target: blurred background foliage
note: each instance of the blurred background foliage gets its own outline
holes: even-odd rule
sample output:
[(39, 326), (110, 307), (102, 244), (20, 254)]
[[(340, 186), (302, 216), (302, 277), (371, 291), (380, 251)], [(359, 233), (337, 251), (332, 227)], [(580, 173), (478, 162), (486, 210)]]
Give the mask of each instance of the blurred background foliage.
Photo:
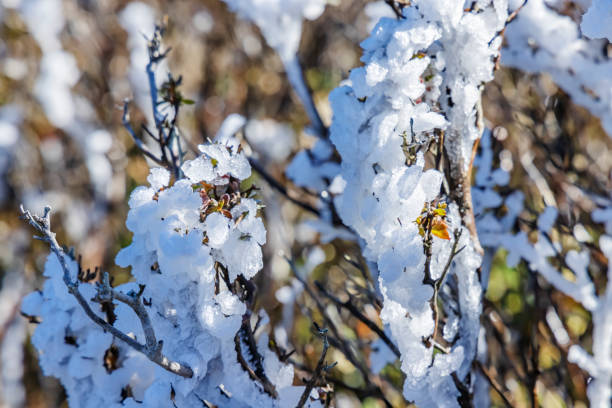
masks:
[[(40, 67), (41, 51), (18, 12), (5, 6), (0, 27), (0, 106), (20, 106), (19, 142), (9, 158), (2, 182), (8, 189), (0, 207), (0, 279), (14, 272), (24, 275), (26, 283), (22, 293), (41, 286), (46, 245), (30, 241), (30, 235), (16, 215), (19, 203), (24, 201), (42, 206), (53, 191), (53, 203), (60, 203), (54, 226), (60, 241), (76, 248), (85, 268), (100, 267), (111, 272), (116, 282), (128, 281), (130, 274), (114, 265), (114, 254), (131, 242), (131, 233), (124, 227), (130, 191), (145, 182), (149, 166), (121, 125), (121, 101), (133, 95), (128, 77), (130, 62), (127, 35), (118, 20), (128, 1), (63, 1), (66, 24), (60, 35), (63, 48), (74, 56), (81, 74), (71, 91), (90, 102), (101, 124), (112, 136), (112, 146), (106, 154), (113, 168), (112, 188), (102, 201), (103, 211), (74, 210), (74, 201), (87, 202), (99, 200), (91, 185), (84, 155), (76, 140), (50, 122), (33, 94)], [(566, 250), (575, 246), (576, 225), (587, 242), (595, 242), (603, 229), (589, 218), (594, 201), (576, 192), (577, 188), (602, 196), (609, 195), (612, 164), (612, 143), (600, 126), (599, 120), (572, 102), (547, 75), (527, 75), (517, 70), (501, 68), (485, 90), (483, 104), (488, 125), (493, 131), (499, 165), (513, 175), (507, 191), (524, 190), (529, 210), (520, 217), (526, 228), (544, 207), (544, 198), (518, 157), (526, 157), (549, 182), (549, 191), (559, 208), (562, 222), (556, 233)], [(313, 138), (302, 131), (309, 121), (286, 79), (281, 62), (275, 52), (268, 47), (255, 26), (236, 17), (218, 0), (147, 1), (159, 17), (167, 14), (169, 23), (165, 44), (173, 48), (167, 59), (171, 71), (183, 76), (182, 93), (196, 104), (184, 107), (179, 122), (184, 136), (192, 146), (212, 138), (225, 117), (236, 112), (250, 119), (270, 118), (289, 125), (295, 133), (294, 152), (313, 143)], [(484, 304), (483, 324), (489, 335), (489, 365), (495, 368), (494, 376), (507, 389), (517, 407), (541, 406), (546, 407), (587, 406), (585, 373), (567, 361), (567, 347), (557, 343), (542, 315), (553, 306), (566, 326), (573, 343), (590, 344), (590, 315), (572, 299), (557, 292), (521, 264), (510, 268), (501, 249), (494, 257)], [(326, 97), (360, 61), (359, 42), (367, 36), (370, 19), (364, 10), (367, 0), (334, 0), (319, 20), (305, 22), (299, 54), (307, 80), (325, 124), (329, 124), (332, 114)], [(270, 189), (255, 173), (253, 183), (262, 186), (267, 220), (273, 210), (289, 227), (290, 253), (279, 254), (273, 243), (265, 249), (266, 267), (257, 277), (257, 306), (267, 310), (273, 325), (282, 320), (283, 308), (275, 293), (291, 281), (292, 273), (282, 255), (295, 257), (298, 268), (308, 268), (317, 234), (303, 230), (300, 222), (311, 217)], [(369, 318), (380, 326), (379, 307), (363, 294), (374, 285), (354, 243), (338, 241), (319, 244), (318, 263), (308, 278), (314, 292), (316, 281), (342, 301), (349, 299)], [(314, 367), (323, 347), (312, 331), (312, 322), (325, 320), (313, 297), (301, 292), (290, 337), (296, 366)], [(336, 406), (384, 407), (378, 397), (360, 394), (358, 390), (370, 388), (353, 363), (333, 346), (327, 359), (339, 362), (330, 375), (337, 383)], [(35, 351), (26, 340), (23, 366), (27, 408), (66, 406), (60, 384), (40, 373)], [(360, 351), (358, 360), (367, 366), (371, 343), (378, 336), (363, 323), (323, 297), (324, 309), (338, 323), (339, 334)], [(401, 396), (402, 376), (398, 363), (383, 368), (379, 385), (393, 406), (406, 406)], [(288, 185), (283, 171), (289, 159), (282, 162), (263, 162), (269, 174)], [(593, 265), (591, 272), (605, 288), (605, 257), (599, 265)], [(315, 202), (309, 192), (288, 186), (305, 201)], [(132, 120), (136, 125), (146, 119), (134, 105)], [(493, 406), (505, 406), (495, 390), (490, 391)], [(530, 385), (528, 371), (538, 372), (538, 383)], [(70, 232), (71, 225), (87, 225), (81, 233)], [(268, 225), (268, 239), (272, 242), (277, 226)], [(47, 159), (53, 149), (59, 151), (56, 161)], [(299, 370), (295, 382), (304, 379)], [(264, 152), (253, 152), (265, 159)]]

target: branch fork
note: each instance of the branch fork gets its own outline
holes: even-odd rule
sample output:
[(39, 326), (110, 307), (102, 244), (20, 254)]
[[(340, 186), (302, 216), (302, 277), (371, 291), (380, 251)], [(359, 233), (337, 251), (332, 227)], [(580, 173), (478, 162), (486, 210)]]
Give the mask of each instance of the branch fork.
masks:
[(51, 207), (45, 207), (43, 215), (38, 216), (20, 206), (21, 218), (28, 222), (40, 235), (35, 235), (34, 238), (48, 243), (52, 252), (56, 255), (63, 272), (63, 280), (70, 294), (74, 296), (88, 317), (104, 330), (146, 356), (153, 362), (166, 370), (182, 377), (189, 378), (193, 377), (193, 371), (188, 365), (168, 359), (162, 352), (163, 341), (157, 341), (156, 336), (147, 311), (141, 300), (143, 286), (138, 294), (132, 291), (126, 294), (111, 287), (108, 273), (104, 274), (102, 282), (97, 284), (97, 292), (92, 301), (98, 303), (110, 303), (114, 299), (127, 305), (135, 312), (141, 323), (147, 343), (143, 344), (118, 329), (97, 315), (91, 308), (88, 302), (79, 291), (79, 281), (72, 278), (65, 257), (65, 253), (56, 240), (56, 235), (50, 228), (50, 217)]

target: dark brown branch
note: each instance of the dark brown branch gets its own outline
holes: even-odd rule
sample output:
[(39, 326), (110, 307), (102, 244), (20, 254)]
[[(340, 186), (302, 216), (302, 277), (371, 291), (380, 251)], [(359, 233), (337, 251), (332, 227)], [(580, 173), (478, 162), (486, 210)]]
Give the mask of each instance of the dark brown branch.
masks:
[(327, 291), (319, 281), (315, 281), (315, 286), (319, 291), (321, 293), (335, 304), (346, 309), (355, 317), (364, 323), (369, 328), (379, 336), (396, 356), (400, 358), (400, 353), (397, 347), (378, 325), (364, 315), (350, 300), (343, 302), (339, 299)]
[(326, 367), (325, 359), (329, 346), (326, 335), (327, 329), (318, 329), (319, 335), (323, 336), (323, 349), (320, 357), (318, 361), (317, 365), (311, 378), (306, 384), (306, 388), (302, 394), (296, 408), (302, 408), (306, 403), (312, 391), (319, 380), (323, 378), (324, 374), (330, 367)]
[(401, 10), (395, 0), (385, 0), (385, 2), (393, 11), (398, 19), (403, 18), (403, 15)]
[(328, 335), (329, 342), (344, 355), (347, 359), (361, 374), (366, 384), (371, 384), (376, 390), (376, 395), (379, 395), (387, 407), (393, 406), (387, 401), (381, 388), (375, 381), (380, 377), (371, 374), (367, 367), (357, 359), (351, 348), (351, 344), (346, 340), (341, 337), (338, 329), (327, 312), (324, 305), (297, 270), (294, 263), (291, 259), (285, 258), (294, 273), (294, 275), (303, 286), (306, 292), (314, 301), (325, 322), (326, 326), (329, 327), (333, 334), (333, 337)]
[(453, 372), (451, 375), (452, 379), (460, 394), (457, 398), (458, 403), (461, 408), (472, 408), (473, 406), (472, 395), (469, 390), (467, 386), (460, 380), (456, 372)]
[(295, 276), (302, 284), (305, 290), (314, 301), (324, 319), (326, 326), (330, 328), (334, 336), (340, 343), (338, 348), (355, 367), (359, 370), (365, 381), (369, 379), (368, 371), (364, 365), (360, 362), (358, 360), (351, 348), (350, 344), (340, 336), (338, 329), (325, 309), (325, 306), (304, 279), (295, 268), (295, 265), (292, 260), (286, 258)]
[(246, 371), (251, 379), (252, 380), (259, 383), (263, 387), (264, 391), (274, 398), (277, 398), (278, 396), (277, 392), (274, 386), (267, 378), (264, 373), (263, 375), (257, 373), (252, 369), (247, 361), (243, 355), (241, 342), (242, 342), (241, 336), (242, 328), (235, 336), (234, 339), (235, 348), (237, 356), (237, 359), (242, 368)]
[(434, 288), (434, 294), (432, 300), (432, 306), (434, 314), (434, 318), (435, 322), (433, 334), (433, 340), (435, 341), (438, 330), (439, 318), (438, 300), (439, 292), (444, 282), (446, 276), (452, 264), (454, 257), (461, 252), (464, 248), (457, 250), (458, 243), (462, 233), (462, 229), (458, 229), (454, 231), (454, 241), (452, 249), (444, 269), (440, 278), (436, 280), (433, 286)]
[(276, 190), (290, 201), (305, 210), (312, 213), (318, 217), (320, 217), (320, 211), (307, 203), (306, 203), (291, 196), (286, 188), (279, 182), (270, 175), (257, 160), (250, 156), (248, 159), (251, 166), (270, 186)]
[(506, 390), (505, 392), (502, 387), (494, 377), (488, 368), (486, 368), (480, 361), (475, 361), (474, 363), (479, 369), (487, 380), (492, 388), (498, 393), (504, 402), (507, 407), (514, 407), (509, 398), (506, 394)]
[(241, 328), (239, 332), (242, 336), (242, 338), (248, 348), (252, 363), (255, 367), (254, 373), (257, 377), (257, 381), (261, 383), (265, 392), (275, 398), (279, 397), (275, 388), (275, 387), (266, 375), (262, 362), (263, 358), (258, 351), (256, 342), (250, 326), (250, 313), (246, 313), (243, 317), (243, 320)]

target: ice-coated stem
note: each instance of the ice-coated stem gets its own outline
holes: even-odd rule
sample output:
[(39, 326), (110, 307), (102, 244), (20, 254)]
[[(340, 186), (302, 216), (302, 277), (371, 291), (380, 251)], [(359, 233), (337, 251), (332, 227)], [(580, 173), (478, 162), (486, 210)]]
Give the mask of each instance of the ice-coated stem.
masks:
[(187, 365), (168, 359), (162, 352), (163, 341), (158, 342), (148, 314), (140, 298), (140, 294), (129, 293), (125, 294), (111, 288), (107, 272), (104, 276), (103, 281), (98, 287), (98, 293), (93, 300), (97, 302), (111, 302), (113, 298), (127, 305), (134, 310), (140, 320), (147, 343), (143, 345), (96, 315), (78, 289), (79, 284), (78, 280), (72, 280), (68, 266), (65, 259), (65, 253), (56, 240), (56, 235), (50, 228), (50, 217), (51, 207), (45, 207), (42, 217), (33, 214), (20, 205), (21, 217), (42, 235), (34, 237), (49, 244), (52, 252), (56, 255), (63, 272), (63, 280), (70, 294), (74, 296), (88, 317), (95, 323), (131, 347), (147, 356), (152, 361), (166, 370), (182, 377), (189, 378), (193, 377), (193, 370)]

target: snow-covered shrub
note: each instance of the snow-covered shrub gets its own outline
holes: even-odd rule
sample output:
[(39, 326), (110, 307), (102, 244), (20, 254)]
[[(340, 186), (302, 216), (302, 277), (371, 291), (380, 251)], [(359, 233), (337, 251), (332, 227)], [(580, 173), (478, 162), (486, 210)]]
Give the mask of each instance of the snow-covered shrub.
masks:
[[(66, 389), (70, 406), (172, 406), (194, 406), (205, 401), (222, 406), (289, 406), (295, 404), (302, 391), (301, 387), (292, 387), (293, 371), (291, 366), (281, 364), (273, 353), (268, 351), (265, 336), (255, 345), (246, 303), (252, 294), (246, 284), (262, 267), (261, 245), (266, 242), (266, 230), (258, 215), (259, 205), (250, 195), (253, 189), (241, 189), (241, 181), (250, 177), (250, 166), (233, 139), (199, 147), (204, 155), (183, 164), (185, 179), (171, 180), (168, 170), (153, 167), (148, 179), (150, 185), (136, 188), (131, 195), (127, 226), (134, 234), (132, 243), (117, 255), (117, 264), (130, 268), (135, 281), (111, 288), (107, 276), (98, 284), (89, 283), (75, 259), (61, 249), (50, 231), (48, 210), (43, 218), (25, 214), (53, 248), (44, 269), (46, 281), (42, 291), (33, 293), (24, 300), (22, 312), (43, 320), (34, 332), (33, 343), (40, 351), (40, 364), (46, 374), (58, 377)], [(251, 378), (239, 359), (253, 361), (257, 359), (264, 372), (258, 374), (267, 382), (260, 384)]]
[[(488, 131), (482, 138), (481, 151), (474, 164), (478, 167), (474, 192), (474, 201), (479, 203), (477, 211), (480, 215), (477, 221), (481, 242), (491, 257), (500, 247), (507, 251), (506, 262), (512, 267), (523, 261), (532, 273), (537, 273), (560, 292), (572, 298), (592, 314), (593, 328), (592, 355), (581, 346), (576, 344), (570, 346), (567, 358), (590, 374), (591, 379), (588, 386), (588, 397), (592, 407), (608, 407), (612, 397), (612, 320), (610, 316), (612, 294), (612, 270), (609, 263), (612, 258), (612, 238), (608, 235), (601, 235), (597, 243), (599, 249), (608, 262), (606, 287), (597, 290), (595, 282), (589, 273), (589, 266), (595, 263), (588, 244), (590, 239), (575, 229), (571, 235), (579, 246), (577, 249), (566, 249), (558, 235), (560, 229), (557, 223), (558, 209), (552, 206), (546, 207), (537, 217), (534, 228), (515, 231), (516, 222), (524, 209), (524, 196), (519, 192), (514, 192), (504, 198), (495, 190), (509, 183), (508, 172), (494, 166), (491, 136)], [(608, 224), (612, 219), (610, 198), (602, 198), (602, 206), (591, 214), (593, 221)], [(549, 312), (559, 323), (550, 327), (561, 344), (569, 345), (569, 338), (565, 328), (552, 308)], [(504, 217), (497, 217), (493, 214), (503, 207), (507, 210)], [(532, 236), (528, 236), (529, 232), (536, 232), (535, 244)], [(557, 230), (555, 236), (553, 241), (553, 229)]]
[[(136, 23), (151, 27), (154, 11), (144, 3), (132, 2), (121, 13), (120, 24), (128, 31), (129, 73), (137, 103), (151, 127), (132, 128), (128, 102), (124, 103), (123, 124), (151, 166), (147, 184), (132, 191), (126, 223), (133, 241), (116, 256), (117, 265), (131, 270), (132, 281), (113, 287), (108, 274), (85, 272), (73, 253), (60, 247), (50, 226), (50, 208), (40, 217), (23, 210), (23, 215), (52, 249), (44, 267), (45, 287), (27, 296), (21, 310), (39, 323), (33, 337), (43, 372), (61, 379), (71, 406), (265, 406), (342, 406), (372, 397), (389, 406), (415, 403), (419, 407), (490, 406), (490, 388), (509, 406), (513, 395), (523, 393), (515, 378), (530, 388), (532, 405), (546, 394), (535, 332), (520, 362), (510, 361), (517, 377), (489, 368), (488, 345), (516, 342), (517, 333), (507, 329), (484, 296), (492, 270), (503, 254), (507, 268), (525, 268), (532, 292), (524, 294), (535, 310), (544, 303), (543, 290), (569, 298), (594, 322), (588, 338), (571, 337), (552, 299), (530, 322), (554, 341), (567, 362), (590, 378), (587, 394), (592, 406), (609, 407), (611, 395), (611, 209), (608, 184), (599, 177), (596, 193), (580, 186), (573, 174), (559, 183), (573, 194), (569, 203), (557, 206), (554, 193), (533, 161), (532, 145), (506, 146), (498, 158), (481, 102), (483, 90), (501, 63), (535, 73), (548, 72), (576, 103), (588, 108), (610, 132), (611, 76), (605, 2), (593, 1), (579, 25), (560, 1), (454, 0), (387, 1), (374, 6), (369, 14), (382, 16), (362, 45), (362, 63), (329, 95), (334, 117), (328, 129), (322, 121), (302, 73), (298, 52), (303, 21), (321, 17), (327, 1), (225, 0), (231, 11), (256, 24), (267, 43), (279, 54), (289, 81), (304, 106), (315, 142), (294, 154), (284, 173), (294, 186), (282, 183), (282, 169), (297, 144), (290, 125), (231, 113), (211, 141), (192, 149), (196, 158), (184, 161), (191, 143), (178, 128), (178, 108), (189, 103), (178, 90), (182, 77), (154, 75), (168, 53), (160, 47), (163, 29), (158, 26), (145, 44)], [(43, 59), (42, 75), (59, 78), (55, 93), (69, 100), (78, 70), (59, 72), (57, 63)], [(519, 150), (520, 162), (535, 188), (510, 189), (512, 173), (507, 161), (512, 149)], [(299, 227), (286, 232), (287, 208), (274, 201), (281, 195), (310, 214)], [(63, 55), (65, 67), (75, 65), (58, 40), (58, 27), (47, 38), (32, 27), (46, 58), (48, 48)], [(321, 354), (304, 341), (304, 318), (324, 340)], [(270, 189), (256, 196), (251, 167)], [(591, 213), (571, 207), (577, 195), (586, 196)], [(340, 365), (337, 371), (326, 361), (329, 348)], [(588, 231), (571, 216), (592, 222)], [(256, 298), (261, 288), (276, 299)], [(319, 235), (296, 231), (307, 225)], [(268, 254), (262, 256), (262, 246), (268, 242)], [(546, 116), (545, 129), (555, 127)]]
[[(463, 391), (457, 388), (462, 381), (475, 384), (468, 379), (476, 353), (482, 290), (476, 270), (480, 265), (477, 236), (470, 236), (470, 218), (460, 216), (470, 208), (469, 197), (453, 193), (443, 197), (440, 192), (443, 175), (435, 169), (425, 170), (423, 151), (431, 144), (444, 145), (448, 153), (454, 185), (468, 182), (463, 175), (469, 168), (474, 144), (480, 137), (481, 127), (478, 108), (481, 83), (492, 79), (494, 63), (500, 40), (495, 34), (503, 27), (507, 14), (506, 5), (501, 2), (480, 2), (478, 11), (463, 11), (463, 2), (423, 1), (405, 9), (404, 19), (382, 18), (370, 37), (362, 43), (364, 67), (353, 69), (346, 85), (335, 90), (330, 97), (334, 113), (330, 136), (342, 158), (340, 177), (345, 189), (334, 200), (343, 223), (355, 230), (364, 241), (364, 256), (378, 265), (380, 290), (385, 298), (381, 318), (389, 328), (401, 354), (405, 398), (421, 406), (452, 406)], [(444, 306), (448, 319), (443, 331), (439, 331), (438, 295), (450, 297)], [(435, 221), (446, 224), (446, 236), (436, 233)], [(448, 209), (440, 205), (440, 200), (449, 201)], [(422, 218), (430, 220), (423, 224), (416, 221)], [(434, 355), (435, 347), (445, 351)], [(452, 345), (447, 348), (438, 342)]]

